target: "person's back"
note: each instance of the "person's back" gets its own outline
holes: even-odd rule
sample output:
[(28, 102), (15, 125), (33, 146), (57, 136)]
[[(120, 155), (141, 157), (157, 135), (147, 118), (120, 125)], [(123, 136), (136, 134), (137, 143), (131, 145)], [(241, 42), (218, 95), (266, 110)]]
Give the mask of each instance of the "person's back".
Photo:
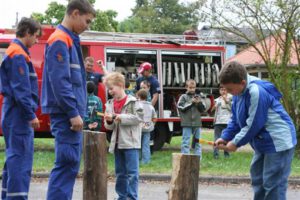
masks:
[(87, 115), (85, 118), (85, 129), (100, 131), (102, 123), (101, 117), (98, 114), (103, 112), (102, 103), (101, 99), (98, 97), (94, 95), (95, 88), (95, 84), (91, 81), (87, 82), (88, 101)]
[(288, 180), (291, 168), (291, 164), (296, 143), (296, 134), (294, 125), (291, 119), (280, 102), (282, 96), (273, 84), (248, 75), (244, 66), (236, 62), (230, 62), (225, 65), (221, 71), (220, 76), (220, 83), (233, 95), (232, 116), (227, 128), (223, 131), (221, 137), (216, 142), (216, 146), (227, 151), (236, 151), (238, 147), (250, 143), (255, 152), (251, 163), (250, 173), (252, 181), (252, 185), (254, 192), (254, 200), (285, 200)]
[(151, 103), (152, 102), (147, 101), (148, 91), (143, 89), (142, 89), (137, 92), (137, 97), (143, 108), (144, 115), (143, 119), (142, 132), (142, 164), (147, 164), (149, 163), (151, 158), (150, 143), (151, 133), (154, 129), (154, 122), (157, 117), (155, 110)]

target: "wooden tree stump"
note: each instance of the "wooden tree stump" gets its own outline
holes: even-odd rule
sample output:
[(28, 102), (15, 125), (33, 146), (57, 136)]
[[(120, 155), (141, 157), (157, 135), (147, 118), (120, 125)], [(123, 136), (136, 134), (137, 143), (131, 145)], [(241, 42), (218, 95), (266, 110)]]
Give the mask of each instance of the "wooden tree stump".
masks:
[(83, 184), (83, 200), (107, 200), (107, 151), (106, 138), (106, 134), (104, 133), (89, 131), (84, 131), (84, 144), (83, 148), (84, 156), (84, 161)]
[(177, 153), (173, 153), (172, 172), (171, 182), (169, 191), (168, 196), (168, 200), (197, 200), (198, 196), (198, 178), (199, 180), (200, 157), (195, 155), (188, 155)]

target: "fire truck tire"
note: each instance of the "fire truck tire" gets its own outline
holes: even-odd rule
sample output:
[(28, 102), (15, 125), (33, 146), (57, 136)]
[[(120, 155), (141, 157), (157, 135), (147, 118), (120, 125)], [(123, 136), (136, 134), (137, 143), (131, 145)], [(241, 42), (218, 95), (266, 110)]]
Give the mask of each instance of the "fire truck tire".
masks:
[(163, 146), (166, 141), (168, 134), (170, 134), (169, 131), (169, 129), (166, 123), (157, 123), (155, 127), (154, 134), (154, 141), (153, 150), (156, 151), (160, 150)]

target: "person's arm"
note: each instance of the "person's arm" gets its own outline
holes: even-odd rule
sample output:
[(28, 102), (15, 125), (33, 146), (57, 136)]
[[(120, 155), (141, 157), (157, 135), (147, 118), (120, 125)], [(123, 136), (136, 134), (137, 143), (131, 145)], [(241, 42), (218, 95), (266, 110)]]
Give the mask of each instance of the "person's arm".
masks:
[(70, 119), (80, 115), (77, 108), (77, 101), (73, 92), (73, 86), (71, 82), (70, 66), (70, 62), (69, 51), (66, 44), (61, 41), (55, 41), (49, 48), (46, 56), (46, 60), (48, 68), (47, 69), (52, 89), (55, 97), (61, 109), (67, 114)]
[[(101, 128), (102, 120), (101, 116), (100, 116), (96, 114), (95, 117), (94, 122), (97, 122), (98, 123), (97, 128), (98, 129), (100, 129)], [(97, 104), (96, 112), (98, 112), (102, 113), (103, 111), (102, 105), (102, 101), (98, 98), (97, 99), (98, 103)]]
[(22, 110), (24, 114), (24, 116), (28, 121), (32, 120), (37, 117), (36, 116), (33, 109), (31, 101), (32, 101), (31, 93), (31, 89), (28, 66), (25, 59), (23, 55), (17, 55), (12, 58), (12, 63), (11, 67), (8, 68), (8, 74), (10, 78), (10, 86), (12, 89), (15, 101)]
[(151, 86), (151, 90), (152, 98), (151, 103), (154, 107), (155, 106), (158, 100), (159, 96), (159, 95), (161, 92), (160, 86), (158, 81), (155, 79), (155, 82), (154, 80)]
[(37, 128), (39, 127), (39, 123), (34, 111), (34, 107), (32, 105), (31, 86), (30, 82), (29, 71), (26, 60), (25, 59), (23, 55), (17, 55), (12, 58), (12, 63), (11, 67), (8, 68), (8, 71), (10, 79), (10, 86), (12, 89), (12, 93), (13, 91), (14, 98), (17, 104), (21, 109), (23, 114), (24, 114), (25, 119), (29, 121), (29, 122), (33, 128)]
[(187, 110), (192, 108), (193, 104), (194, 103), (187, 103), (186, 100), (185, 95), (181, 95), (178, 101), (177, 106), (178, 110), (182, 112), (188, 111)]
[(105, 76), (109, 73), (106, 68), (103, 64), (103, 61), (102, 60), (98, 60), (97, 63), (100, 68), (103, 72), (104, 77)]
[(246, 126), (245, 126), (237, 133), (232, 141), (232, 143), (238, 147), (242, 146), (246, 144), (256, 136), (265, 125), (268, 116), (268, 112), (270, 105), (271, 101), (269, 97), (269, 94), (264, 90), (260, 90), (258, 85), (254, 84), (253, 83), (249, 90), (250, 98), (250, 105), (248, 111), (248, 117), (246, 120)]
[(231, 120), (229, 122), (227, 126), (222, 132), (221, 138), (226, 141), (231, 141), (234, 137), (240, 130), (240, 128), (237, 122), (237, 116), (236, 112), (235, 107), (236, 102), (234, 100), (232, 108), (232, 113)]
[(197, 97), (197, 98), (195, 102), (196, 107), (199, 112), (204, 112), (206, 108), (206, 106), (203, 101), (200, 97)]
[(153, 94), (153, 96), (151, 102), (152, 106), (155, 106), (158, 100), (159, 95), (160, 94), (157, 93)]

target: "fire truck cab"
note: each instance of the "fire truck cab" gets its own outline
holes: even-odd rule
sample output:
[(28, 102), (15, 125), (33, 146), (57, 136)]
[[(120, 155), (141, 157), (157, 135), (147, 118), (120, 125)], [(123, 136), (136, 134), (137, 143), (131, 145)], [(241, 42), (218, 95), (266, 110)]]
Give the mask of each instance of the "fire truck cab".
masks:
[[(108, 71), (118, 71), (124, 74), (130, 81), (132, 90), (135, 86), (135, 82), (139, 75), (136, 70), (142, 62), (148, 62), (152, 64), (153, 68), (152, 73), (158, 80), (160, 84), (161, 90), (156, 108), (158, 116), (154, 132), (154, 150), (160, 149), (166, 141), (170, 143), (172, 136), (181, 135), (180, 119), (176, 104), (180, 95), (185, 92), (185, 81), (188, 79), (195, 79), (199, 91), (204, 98), (207, 106), (206, 113), (203, 113), (202, 121), (204, 126), (212, 125), (213, 121), (213, 117), (210, 112), (213, 102), (214, 97), (218, 95), (218, 88), (219, 82), (218, 78), (219, 72), (224, 62), (225, 48), (221, 45), (210, 38), (200, 36), (198, 41), (187, 41), (184, 35), (148, 34), (114, 33), (86, 31), (81, 36), (81, 41), (82, 51), (84, 56), (92, 56), (96, 60), (102, 59)], [(45, 27), (38, 44), (34, 45), (30, 50), (32, 61), (38, 75), (39, 85), (40, 90), (43, 67), (43, 54), (46, 42), (51, 33), (54, 31), (54, 27)], [(6, 49), (13, 38), (15, 37), (13, 31), (9, 30), (0, 29), (0, 56), (1, 62)], [(36, 136), (44, 137), (50, 133), (50, 125), (48, 116), (42, 115), (39, 108), (37, 115), (41, 123), (41, 128), (36, 131)], [(108, 96), (106, 91), (104, 85), (100, 82), (98, 95), (104, 104)], [(101, 69), (94, 65), (94, 69), (101, 74)], [(0, 97), (0, 102), (2, 102), (2, 97)]]

